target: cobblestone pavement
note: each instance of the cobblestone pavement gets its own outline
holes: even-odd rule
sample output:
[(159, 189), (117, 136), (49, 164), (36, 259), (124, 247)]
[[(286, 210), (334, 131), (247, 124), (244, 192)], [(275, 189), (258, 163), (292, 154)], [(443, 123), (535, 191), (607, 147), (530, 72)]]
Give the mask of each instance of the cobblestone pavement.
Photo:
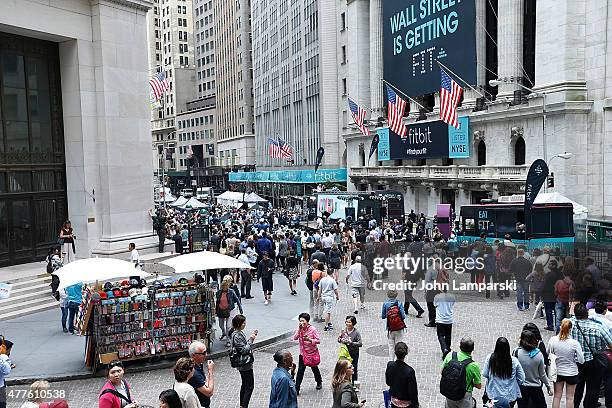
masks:
[[(492, 351), (497, 336), (505, 336), (515, 345), (522, 327), (526, 322), (531, 321), (532, 312), (519, 312), (511, 299), (501, 302), (485, 301), (483, 295), (473, 296), (474, 301), (457, 303), (455, 309), (455, 323), (453, 327), (453, 347), (457, 348), (461, 336), (471, 336), (475, 342), (474, 360), (482, 364), (487, 354)], [(382, 391), (385, 387), (384, 373), (388, 357), (386, 331), (380, 316), (381, 302), (367, 303), (367, 309), (358, 313), (358, 327), (365, 343), (360, 355), (359, 368), (361, 387), (361, 399), (367, 399), (366, 407), (382, 407)], [(412, 307), (404, 339), (411, 350), (406, 361), (416, 369), (420, 403), (424, 408), (444, 407), (444, 400), (438, 392), (441, 355), (434, 328), (424, 327), (425, 319), (416, 319)], [(321, 323), (315, 324), (321, 333), (322, 343), (320, 348), (322, 359), (320, 369), (325, 381), (323, 390), (316, 391), (312, 372), (307, 370), (299, 400), (300, 407), (329, 407), (333, 404), (329, 385), (338, 351), (337, 337), (346, 315), (352, 312), (352, 304), (347, 287), (341, 283), (341, 298), (334, 313), (335, 330), (331, 333), (323, 332)], [(298, 346), (287, 339), (255, 353), (255, 376), (256, 386), (250, 406), (257, 408), (268, 406), (271, 373), (275, 365), (271, 355), (279, 348), (287, 348), (297, 357)], [(138, 373), (126, 373), (126, 379), (132, 384), (133, 393), (141, 404), (158, 406), (157, 397), (162, 390), (173, 387), (172, 370), (165, 369)], [(240, 380), (238, 372), (230, 367), (228, 359), (224, 358), (216, 361), (213, 407), (238, 407), (238, 395)], [(65, 391), (71, 408), (88, 408), (97, 406), (97, 394), (104, 382), (103, 378), (52, 383), (52, 389)], [(8, 399), (8, 408), (20, 407), (21, 401)], [(538, 327), (544, 328), (544, 320), (537, 320)], [(424, 300), (417, 295), (422, 307), (426, 309)], [(476, 391), (475, 398), (480, 402), (481, 392)], [(551, 334), (544, 331), (545, 343)], [(372, 292), (368, 291), (365, 296), (372, 298)], [(256, 328), (247, 326), (247, 332)]]

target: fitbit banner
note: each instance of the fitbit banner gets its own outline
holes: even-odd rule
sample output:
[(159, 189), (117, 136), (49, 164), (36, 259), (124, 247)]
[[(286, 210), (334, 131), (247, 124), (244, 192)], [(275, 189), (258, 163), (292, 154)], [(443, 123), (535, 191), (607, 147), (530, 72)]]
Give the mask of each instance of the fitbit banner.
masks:
[(383, 0), (384, 79), (409, 96), (416, 96), (438, 91), (440, 87), (440, 68), (436, 62), (437, 59), (470, 84), (477, 84), (476, 72), (477, 68), (475, 32), (476, 26), (475, 0)]
[(469, 158), (469, 117), (460, 117), (460, 123), (463, 130), (458, 137), (458, 132), (449, 130), (454, 128), (441, 121), (415, 123), (406, 126), (407, 130), (407, 136), (398, 135), (387, 128), (378, 130), (379, 141), (378, 150), (378, 161), (388, 160), (438, 158)]
[(530, 238), (532, 229), (531, 210), (533, 204), (542, 186), (546, 180), (549, 173), (548, 167), (545, 161), (541, 159), (537, 159), (531, 165), (526, 178), (524, 204), (524, 214), (526, 235), (526, 239)]

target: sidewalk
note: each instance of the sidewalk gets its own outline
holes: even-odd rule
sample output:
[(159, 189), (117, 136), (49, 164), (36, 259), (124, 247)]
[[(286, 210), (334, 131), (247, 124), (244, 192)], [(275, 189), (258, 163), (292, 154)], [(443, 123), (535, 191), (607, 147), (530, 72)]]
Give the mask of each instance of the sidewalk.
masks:
[[(91, 372), (84, 366), (85, 338), (62, 333), (59, 310), (49, 310), (14, 319), (1, 323), (0, 333), (15, 343), (11, 357), (17, 366), (6, 380), (10, 384), (17, 381), (33, 380), (43, 378), (57, 380), (91, 376)], [(253, 282), (251, 293), (256, 298), (248, 300), (243, 299), (244, 312), (247, 317), (248, 330), (259, 329), (258, 344), (264, 345), (277, 340), (297, 327), (297, 315), (309, 309), (309, 293), (305, 285), (303, 274), (298, 281), (298, 296), (290, 296), (287, 280), (281, 273), (275, 273), (274, 278), (274, 295), (270, 306), (264, 306), (260, 283)], [(216, 354), (227, 350), (223, 342), (213, 342), (212, 352)], [(215, 327), (218, 339), (219, 335), (219, 326)]]

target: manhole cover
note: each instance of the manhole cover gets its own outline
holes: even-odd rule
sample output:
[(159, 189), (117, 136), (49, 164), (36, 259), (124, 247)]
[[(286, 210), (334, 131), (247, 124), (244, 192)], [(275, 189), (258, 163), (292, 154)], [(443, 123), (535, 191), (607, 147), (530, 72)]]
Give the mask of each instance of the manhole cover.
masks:
[(380, 357), (388, 357), (389, 355), (389, 350), (388, 345), (376, 345), (378, 346), (373, 346), (366, 349), (366, 353), (373, 356)]
[(273, 354), (277, 352), (275, 351), (282, 350), (292, 348), (292, 347), (297, 346), (298, 343), (289, 341), (290, 342), (286, 342), (275, 344), (270, 346), (259, 350), (259, 351), (264, 353)]

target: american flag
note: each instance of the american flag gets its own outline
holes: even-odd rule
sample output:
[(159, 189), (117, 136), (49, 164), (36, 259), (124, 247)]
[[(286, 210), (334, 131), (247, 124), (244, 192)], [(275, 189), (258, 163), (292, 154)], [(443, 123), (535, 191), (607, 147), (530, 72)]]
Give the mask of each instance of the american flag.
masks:
[(289, 161), (293, 160), (293, 149), (290, 145), (285, 143), (279, 138), (277, 139), (269, 138), (269, 154), (271, 158), (281, 158), (285, 159)]
[(453, 80), (450, 77), (442, 68), (441, 70), (440, 106), (440, 116), (441, 120), (458, 129), (459, 127), (457, 108), (462, 95), (463, 89)]
[(386, 86), (387, 90), (388, 108), (388, 117), (389, 127), (392, 131), (400, 136), (407, 136), (407, 130), (403, 122), (403, 117), (407, 104), (404, 100), (400, 97), (388, 86)]
[(159, 72), (152, 77), (149, 82), (150, 85), (156, 101), (159, 100), (166, 90), (169, 89), (169, 82), (164, 72)]
[(366, 109), (362, 108), (353, 101), (352, 99), (348, 98), (348, 102), (351, 113), (354, 120), (357, 125), (362, 133), (366, 136), (370, 136), (370, 131), (364, 124), (366, 113)]

